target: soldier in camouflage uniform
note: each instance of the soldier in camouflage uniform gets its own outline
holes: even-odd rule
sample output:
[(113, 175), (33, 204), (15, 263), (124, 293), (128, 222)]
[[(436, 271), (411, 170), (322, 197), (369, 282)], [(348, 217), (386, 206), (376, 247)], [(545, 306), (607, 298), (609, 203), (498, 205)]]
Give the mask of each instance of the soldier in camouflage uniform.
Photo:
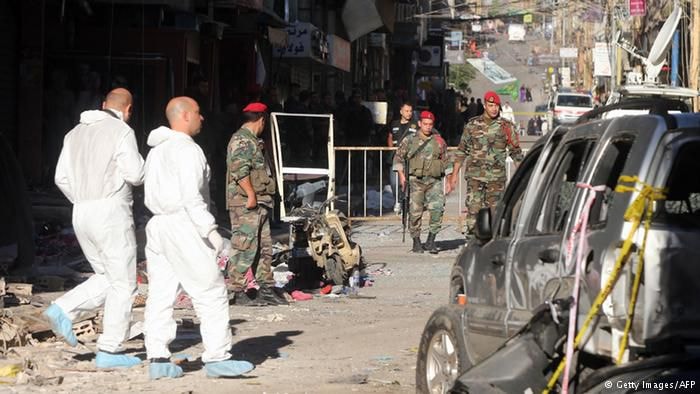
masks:
[[(406, 170), (409, 176), (410, 190), (409, 230), (413, 241), (412, 253), (422, 253), (425, 249), (434, 254), (438, 252), (435, 242), (435, 238), (441, 227), (445, 203), (442, 180), (443, 176), (451, 172), (451, 165), (447, 159), (446, 150), (447, 146), (443, 138), (432, 130), (435, 118), (431, 112), (423, 111), (420, 116), (419, 131), (403, 139), (399, 145), (394, 158), (394, 168), (398, 173), (401, 187), (405, 191), (406, 177)], [(422, 214), (426, 207), (430, 215), (429, 234), (425, 245), (421, 244), (420, 238)], [(404, 167), (408, 160), (408, 170)], [(448, 193), (451, 187), (448, 183)]]
[[(231, 240), (231, 252), (228, 269), (230, 288), (233, 292), (233, 302), (242, 305), (274, 305), (287, 304), (286, 299), (274, 291), (274, 281), (271, 269), (272, 255), (272, 242), (269, 221), (270, 214), (274, 204), (275, 182), (262, 150), (262, 141), (258, 139), (265, 127), (267, 106), (261, 103), (251, 103), (242, 110), (243, 126), (231, 137), (227, 151), (227, 208), (230, 214), (232, 235)], [(246, 291), (245, 273), (251, 266), (260, 287), (256, 295)]]
[(500, 97), (494, 92), (490, 91), (485, 94), (484, 99), (486, 105), (484, 113), (480, 116), (472, 118), (465, 126), (455, 157), (454, 168), (450, 181), (453, 190), (456, 186), (460, 167), (466, 158), (465, 178), (467, 185), (466, 201), (467, 213), (466, 223), (467, 227), (466, 231), (467, 239), (472, 239), (477, 213), (481, 208), (494, 207), (501, 198), (506, 184), (506, 160), (509, 155), (518, 164), (523, 157), (519, 142), (519, 138), (513, 123), (499, 116), (500, 110)]

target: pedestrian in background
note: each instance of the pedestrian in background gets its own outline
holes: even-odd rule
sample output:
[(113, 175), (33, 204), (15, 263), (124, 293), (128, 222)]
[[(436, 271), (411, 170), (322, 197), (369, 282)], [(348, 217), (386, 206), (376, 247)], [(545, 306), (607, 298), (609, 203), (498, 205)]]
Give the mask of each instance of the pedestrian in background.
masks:
[(502, 117), (506, 120), (510, 121), (510, 122), (515, 124), (515, 118), (513, 109), (511, 106), (509, 101), (506, 101), (504, 105), (502, 106), (501, 111), (501, 117)]
[[(227, 148), (227, 206), (231, 221), (231, 249), (228, 271), (234, 304), (251, 306), (272, 305), (284, 305), (288, 304), (285, 298), (275, 291), (272, 269), (272, 241), (269, 220), (274, 203), (273, 197), (276, 191), (276, 184), (269, 165), (264, 154), (260, 137), (264, 129), (267, 117), (267, 107), (261, 103), (254, 102), (247, 105), (243, 110), (243, 126), (233, 134)], [(259, 287), (256, 293), (246, 292), (245, 272), (252, 268)]]
[(73, 226), (79, 243), (95, 274), (55, 301), (43, 314), (49, 319), (53, 331), (72, 346), (77, 346), (77, 339), (72, 330), (72, 324), (75, 318), (84, 313), (94, 311), (104, 306), (103, 332), (98, 339), (95, 363), (98, 368), (129, 367), (139, 364), (142, 360), (133, 356), (122, 354), (122, 343), (127, 339), (136, 287), (136, 246), (132, 208), (132, 186), (139, 185), (143, 182), (143, 159), (139, 153), (134, 132), (127, 124), (131, 114), (133, 96), (126, 89), (116, 88), (109, 93), (102, 105), (102, 110), (89, 110), (81, 113), (79, 124), (66, 135), (56, 168), (55, 183), (64, 194), (73, 204)]
[[(442, 180), (443, 176), (451, 173), (451, 166), (447, 158), (447, 145), (442, 137), (432, 130), (436, 117), (429, 111), (421, 111), (418, 132), (403, 139), (397, 150), (394, 160), (394, 168), (398, 171), (401, 188), (405, 191), (406, 181), (410, 183), (409, 231), (413, 241), (412, 252), (421, 253), (426, 250), (435, 255), (439, 251), (435, 243), (435, 237), (441, 229), (445, 203), (445, 197)], [(422, 246), (420, 238), (422, 213), (427, 209), (430, 215), (429, 232), (426, 243)], [(447, 183), (447, 192), (451, 191), (451, 185)], [(409, 162), (406, 169), (404, 162)]]
[(466, 199), (465, 204), (467, 208), (466, 228), (466, 235), (468, 240), (473, 237), (476, 218), (478, 211), (482, 208), (495, 206), (501, 196), (506, 184), (506, 159), (509, 155), (517, 163), (522, 160), (522, 153), (519, 143), (519, 137), (512, 122), (504, 119), (500, 116), (500, 98), (494, 91), (487, 91), (484, 97), (486, 105), (483, 116), (474, 118), (466, 124), (457, 150), (454, 156), (454, 169), (448, 182), (453, 190), (457, 184), (459, 171), (463, 162), (467, 160), (464, 175), (467, 185)]
[(208, 377), (234, 377), (248, 372), (254, 368), (250, 362), (230, 359), (232, 342), (227, 294), (223, 276), (216, 262), (217, 253), (221, 250), (223, 243), (213, 216), (208, 210), (210, 170), (202, 150), (192, 139), (200, 132), (203, 119), (196, 101), (188, 97), (177, 97), (170, 100), (166, 108), (166, 114), (170, 127), (161, 126), (150, 133), (147, 142), (152, 148), (145, 163), (145, 204), (154, 215), (146, 225), (147, 241), (146, 249), (149, 292), (145, 309), (145, 344), (149, 365), (150, 379), (175, 378), (183, 376), (183, 369), (170, 361), (169, 344), (175, 339), (177, 328), (173, 315), (173, 308), (180, 287), (189, 295), (198, 318), (204, 351), (201, 358)]

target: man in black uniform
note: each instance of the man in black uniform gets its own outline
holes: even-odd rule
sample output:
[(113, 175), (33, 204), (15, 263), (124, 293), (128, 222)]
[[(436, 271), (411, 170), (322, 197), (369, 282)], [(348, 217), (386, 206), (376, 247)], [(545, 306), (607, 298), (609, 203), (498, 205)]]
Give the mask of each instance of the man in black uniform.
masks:
[[(400, 115), (399, 119), (393, 121), (390, 125), (387, 137), (387, 146), (396, 148), (405, 137), (416, 133), (418, 127), (416, 123), (412, 122), (413, 110), (412, 104), (406, 101), (402, 103), (399, 111)], [(397, 191), (397, 177), (395, 171), (390, 171), (389, 176), (393, 193), (396, 195)], [(398, 214), (400, 211), (400, 204), (397, 202), (394, 208), (394, 211)], [(393, 159), (393, 155), (389, 155), (389, 163), (391, 163)], [(403, 196), (398, 196), (398, 200), (399, 202)]]

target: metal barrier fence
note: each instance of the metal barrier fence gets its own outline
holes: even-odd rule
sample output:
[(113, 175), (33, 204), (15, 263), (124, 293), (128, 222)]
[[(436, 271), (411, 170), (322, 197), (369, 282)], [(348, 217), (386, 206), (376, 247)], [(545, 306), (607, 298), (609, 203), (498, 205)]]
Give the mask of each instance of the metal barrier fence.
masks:
[[(392, 214), (386, 215), (384, 200), (385, 194), (390, 192), (385, 190), (387, 177), (395, 177), (391, 193), (393, 197), (394, 205), (399, 203), (397, 189), (399, 184), (398, 179), (398, 173), (391, 170), (391, 160), (386, 160), (393, 158), (395, 147), (383, 147), (365, 146), (361, 147), (341, 146), (334, 146), (336, 161), (343, 161), (343, 164), (336, 166), (335, 190), (337, 194), (345, 194), (347, 198), (347, 205), (345, 213), (349, 220), (376, 221), (394, 221), (402, 219), (393, 213), (393, 209), (387, 209)], [(459, 176), (457, 189), (448, 196), (443, 220), (455, 222), (461, 227), (464, 217), (464, 179), (463, 174), (464, 166), (461, 167)], [(353, 209), (353, 195), (357, 199), (358, 193), (353, 188), (353, 184), (362, 188), (361, 195), (362, 203), (360, 209)], [(376, 184), (378, 193), (376, 197), (378, 204), (378, 209), (368, 209), (368, 205), (375, 206), (369, 198), (368, 191), (373, 191)], [(357, 165), (356, 154), (361, 156), (361, 166)], [(457, 147), (449, 147), (448, 152), (455, 151)], [(342, 187), (348, 187), (345, 192), (341, 193)], [(457, 197), (456, 203), (452, 200), (455, 193)], [(360, 169), (361, 177), (354, 173)], [(445, 187), (445, 178), (443, 178), (443, 192)], [(390, 185), (392, 180), (388, 180)]]

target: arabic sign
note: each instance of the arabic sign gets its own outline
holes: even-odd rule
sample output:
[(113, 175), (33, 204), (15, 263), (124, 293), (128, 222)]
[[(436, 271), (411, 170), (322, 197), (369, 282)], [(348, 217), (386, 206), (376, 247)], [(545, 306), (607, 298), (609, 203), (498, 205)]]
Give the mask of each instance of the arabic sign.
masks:
[(645, 0), (629, 0), (629, 12), (630, 16), (642, 16), (646, 14), (646, 9)]
[(335, 35), (329, 34), (328, 37), (328, 42), (330, 50), (328, 62), (331, 66), (335, 67), (341, 70), (349, 72), (350, 70), (351, 57), (350, 44), (349, 42)]
[(596, 42), (593, 50), (594, 72), (594, 76), (611, 76), (611, 67), (609, 53), (609, 48), (607, 43), (601, 42)]
[(486, 58), (470, 58), (466, 60), (494, 84), (502, 84), (516, 81), (516, 78), (492, 61)]
[(288, 35), (286, 47), (279, 48), (275, 48), (275, 55), (290, 58), (305, 58), (311, 56), (311, 32), (317, 29), (312, 24), (308, 23), (297, 22), (286, 29)]

